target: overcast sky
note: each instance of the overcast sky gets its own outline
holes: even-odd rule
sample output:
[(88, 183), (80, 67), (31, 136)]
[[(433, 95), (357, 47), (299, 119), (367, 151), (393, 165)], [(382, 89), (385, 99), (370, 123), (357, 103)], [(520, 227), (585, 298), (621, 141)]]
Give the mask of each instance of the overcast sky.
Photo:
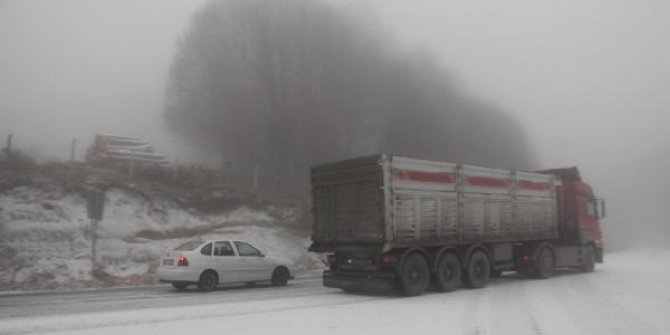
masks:
[[(670, 204), (667, 197), (670, 138), (670, 2), (664, 0), (652, 1), (595, 0), (513, 1), (445, 0), (431, 1), (370, 0), (364, 10), (376, 12), (388, 30), (409, 52), (430, 53), (449, 70), (470, 93), (501, 107), (519, 118), (527, 132), (542, 168), (577, 165), (599, 194), (608, 198), (611, 216), (608, 224), (619, 227), (635, 224), (632, 220), (652, 220), (664, 233), (670, 233), (665, 215)], [(72, 138), (80, 139), (82, 149), (96, 131), (138, 135), (153, 141), (164, 152), (186, 155), (165, 131), (161, 115), (165, 81), (176, 40), (188, 23), (191, 14), (204, 1), (156, 0), (129, 0), (123, 1), (75, 0), (12, 1), (0, 0), (0, 137), (14, 132), (18, 145), (30, 145), (41, 154), (56, 152), (64, 155)], [(360, 0), (338, 2), (348, 6), (360, 6)]]

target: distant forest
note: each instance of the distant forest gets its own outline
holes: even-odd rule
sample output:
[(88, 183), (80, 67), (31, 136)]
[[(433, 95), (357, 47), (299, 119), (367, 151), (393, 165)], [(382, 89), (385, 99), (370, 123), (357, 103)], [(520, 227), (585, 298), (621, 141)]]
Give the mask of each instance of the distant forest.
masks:
[(529, 169), (534, 165), (523, 130), (514, 118), (497, 107), (477, 99), (460, 88), (446, 69), (429, 55), (405, 52), (396, 45), (379, 22), (372, 17), (323, 1), (299, 0), (266, 1), (262, 0), (227, 0), (211, 2), (194, 14), (190, 27), (183, 35), (173, 61), (167, 85), (167, 101), (164, 114), (169, 126), (196, 150), (220, 157), (223, 174), (248, 186), (253, 185), (255, 174), (259, 190), (281, 191), (290, 194), (305, 192), (309, 181), (308, 168), (311, 164), (375, 153), (393, 153), (415, 157), (487, 165), (495, 167)]

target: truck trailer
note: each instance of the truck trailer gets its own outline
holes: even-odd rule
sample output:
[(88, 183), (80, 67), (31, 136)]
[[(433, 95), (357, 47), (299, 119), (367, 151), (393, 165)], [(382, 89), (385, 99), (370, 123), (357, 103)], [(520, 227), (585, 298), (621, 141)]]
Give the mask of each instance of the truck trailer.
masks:
[(323, 285), (348, 291), (397, 289), (409, 296), (421, 295), (430, 286), (441, 292), (451, 291), (463, 285), (472, 288), (485, 287), (491, 277), (500, 276), (503, 271), (515, 271), (529, 277), (549, 278), (555, 268), (576, 268), (586, 272), (593, 271), (596, 262), (603, 263), (603, 244), (599, 221), (605, 214), (605, 201), (596, 198), (590, 186), (582, 180), (576, 167), (530, 172), (427, 160), (381, 154), (319, 165), (311, 168), (311, 181), (313, 224), (311, 251), (327, 253), (328, 269), (323, 272)]

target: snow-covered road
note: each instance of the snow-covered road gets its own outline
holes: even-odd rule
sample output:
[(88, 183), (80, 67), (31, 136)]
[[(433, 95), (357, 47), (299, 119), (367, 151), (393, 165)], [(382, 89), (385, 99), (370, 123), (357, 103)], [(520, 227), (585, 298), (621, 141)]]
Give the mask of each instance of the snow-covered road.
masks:
[(391, 295), (350, 294), (321, 287), (319, 279), (302, 279), (293, 281), (288, 287), (225, 288), (209, 293), (193, 292), (177, 293), (166, 287), (118, 289), (59, 294), (0, 294), (0, 334), (49, 332), (72, 334), (184, 334), (205, 332), (243, 334), (410, 334), (426, 332), (446, 334), (670, 334), (670, 251), (644, 250), (607, 254), (607, 263), (597, 268), (596, 272), (588, 274), (565, 270), (548, 280), (523, 279), (511, 273), (493, 281), (487, 288), (476, 290), (463, 289), (447, 294), (430, 293), (420, 297), (408, 298)]

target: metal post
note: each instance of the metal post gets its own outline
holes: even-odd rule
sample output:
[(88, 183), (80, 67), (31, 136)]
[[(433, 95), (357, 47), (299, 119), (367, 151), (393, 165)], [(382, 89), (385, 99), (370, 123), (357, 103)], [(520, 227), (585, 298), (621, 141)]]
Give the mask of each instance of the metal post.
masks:
[(93, 268), (95, 268), (96, 264), (96, 252), (97, 232), (98, 220), (94, 219), (91, 219), (92, 235), (92, 245), (91, 243), (92, 249), (91, 251)]

